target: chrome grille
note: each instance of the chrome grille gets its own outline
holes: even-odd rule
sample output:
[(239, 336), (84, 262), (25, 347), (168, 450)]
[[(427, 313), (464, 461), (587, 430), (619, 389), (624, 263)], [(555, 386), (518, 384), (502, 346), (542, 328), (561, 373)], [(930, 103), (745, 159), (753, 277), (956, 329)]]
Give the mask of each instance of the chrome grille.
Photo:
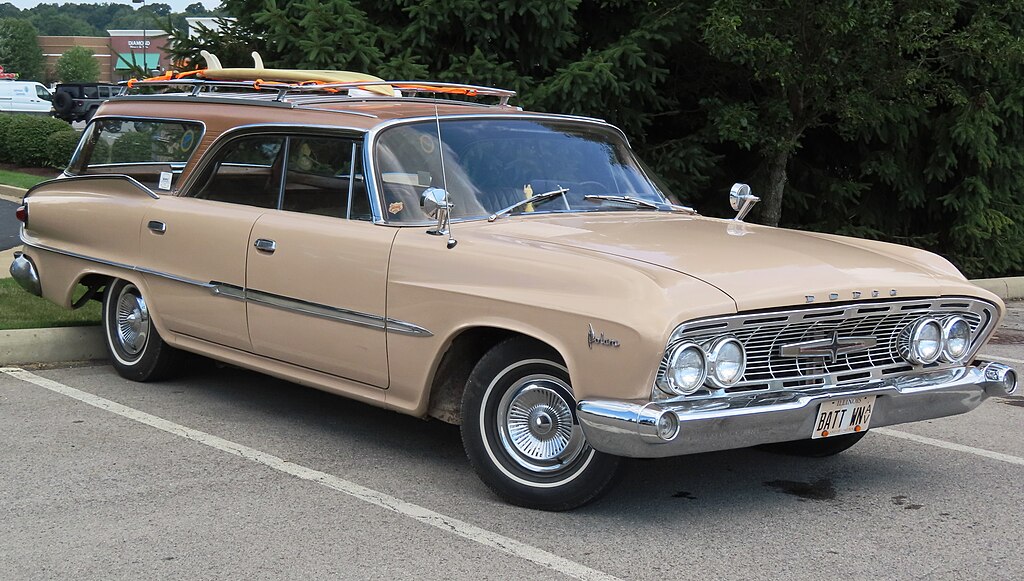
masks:
[[(705, 344), (721, 336), (733, 336), (744, 345), (747, 355), (747, 366), (742, 380), (731, 388), (699, 391), (696, 395), (717, 395), (756, 390), (780, 390), (858, 382), (914, 370), (915, 366), (904, 359), (908, 328), (912, 322), (925, 315), (940, 318), (955, 314), (963, 317), (972, 329), (972, 356), (991, 331), (997, 314), (994, 306), (981, 300), (961, 297), (946, 298), (863, 303), (738, 315), (693, 321), (680, 326), (673, 334), (659, 371), (659, 379), (666, 369), (668, 351), (676, 344), (683, 341)], [(831, 338), (835, 332), (840, 337), (872, 336), (878, 343), (870, 349), (837, 357), (835, 362), (819, 358), (781, 357), (780, 346)], [(941, 368), (944, 364), (936, 363), (916, 368)]]

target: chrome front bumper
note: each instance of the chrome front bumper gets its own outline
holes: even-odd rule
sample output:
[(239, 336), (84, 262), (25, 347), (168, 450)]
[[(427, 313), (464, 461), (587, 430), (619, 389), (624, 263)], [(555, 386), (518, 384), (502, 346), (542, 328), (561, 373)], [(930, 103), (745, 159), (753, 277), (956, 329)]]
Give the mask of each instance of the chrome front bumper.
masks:
[(41, 285), (37, 270), (31, 259), (26, 256), (21, 252), (15, 252), (13, 261), (9, 269), (12, 278), (24, 289), (28, 292), (36, 296), (42, 296)]
[[(968, 367), (874, 381), (830, 390), (780, 391), (735, 396), (727, 399), (659, 402), (596, 400), (582, 400), (577, 407), (577, 415), (589, 443), (599, 451), (621, 456), (647, 458), (674, 456), (810, 438), (820, 403), (835, 399), (866, 395), (877, 395), (871, 414), (870, 428), (935, 418), (969, 412), (990, 396), (1005, 396), (1013, 393), (1017, 386), (1017, 375), (1013, 369), (1003, 364), (979, 361)], [(673, 414), (680, 425), (674, 436), (666, 440), (658, 436), (658, 425), (664, 414)]]

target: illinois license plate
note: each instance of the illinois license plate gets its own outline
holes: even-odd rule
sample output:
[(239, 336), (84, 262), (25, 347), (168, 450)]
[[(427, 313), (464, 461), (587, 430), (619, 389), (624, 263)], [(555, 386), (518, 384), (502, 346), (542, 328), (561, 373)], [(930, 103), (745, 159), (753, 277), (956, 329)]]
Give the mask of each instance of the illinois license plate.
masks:
[(828, 401), (822, 403), (819, 408), (814, 427), (812, 439), (817, 439), (865, 431), (868, 427), (876, 396), (869, 395)]

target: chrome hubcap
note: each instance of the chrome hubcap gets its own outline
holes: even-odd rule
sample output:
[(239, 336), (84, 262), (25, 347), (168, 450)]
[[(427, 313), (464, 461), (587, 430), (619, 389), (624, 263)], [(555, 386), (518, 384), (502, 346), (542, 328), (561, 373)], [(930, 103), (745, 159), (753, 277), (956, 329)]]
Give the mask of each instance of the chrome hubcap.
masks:
[(137, 288), (131, 285), (126, 285), (121, 291), (116, 304), (116, 333), (118, 342), (122, 350), (131, 357), (141, 353), (147, 342), (150, 326), (150, 321), (147, 307)]
[(574, 421), (572, 400), (569, 394), (569, 386), (557, 378), (546, 375), (536, 375), (521, 379), (506, 392), (497, 409), (499, 432), (503, 447), (511, 458), (523, 468), (536, 472), (554, 472), (564, 468), (578, 458), (586, 447), (581, 427)]

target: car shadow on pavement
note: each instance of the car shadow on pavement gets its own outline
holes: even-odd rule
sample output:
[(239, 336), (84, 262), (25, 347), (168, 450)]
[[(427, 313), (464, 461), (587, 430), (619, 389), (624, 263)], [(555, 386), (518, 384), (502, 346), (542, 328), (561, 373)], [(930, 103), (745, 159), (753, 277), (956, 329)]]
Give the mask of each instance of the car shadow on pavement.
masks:
[[(281, 455), (277, 445), (288, 451), (288, 459), (320, 470), (347, 474), (380, 471), (393, 493), (419, 493), (422, 486), (436, 486), (448, 497), (447, 488), (476, 501), (494, 505), (502, 513), (502, 503), (477, 480), (464, 453), (458, 427), (435, 420), (425, 421), (256, 373), (201, 360), (179, 379), (142, 386), (169, 395), (187, 393), (189, 410), (200, 404), (203, 414), (228, 429), (215, 434), (232, 440), (232, 424), (254, 430), (259, 440), (238, 442)], [(874, 498), (876, 502), (930, 480), (942, 468), (929, 465), (925, 459), (911, 463), (886, 456), (879, 444), (885, 436), (871, 435), (856, 447), (835, 457), (819, 459), (785, 456), (753, 448), (649, 460), (625, 460), (619, 483), (606, 497), (573, 513), (581, 515), (614, 515), (615, 521), (641, 521), (673, 515), (698, 518), (719, 513), (786, 511), (805, 503), (840, 505)], [(416, 481), (402, 482), (395, 478), (408, 464), (416, 465)], [(301, 451), (294, 451), (295, 442), (301, 442)]]

